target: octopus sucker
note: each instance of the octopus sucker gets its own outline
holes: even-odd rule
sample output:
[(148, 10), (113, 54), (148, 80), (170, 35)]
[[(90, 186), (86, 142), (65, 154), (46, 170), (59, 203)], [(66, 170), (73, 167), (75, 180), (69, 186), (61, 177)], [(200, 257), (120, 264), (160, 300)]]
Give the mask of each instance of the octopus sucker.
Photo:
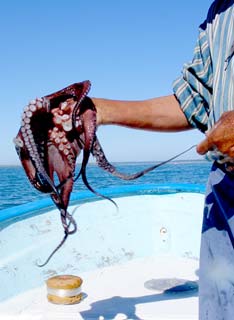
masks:
[[(97, 195), (109, 200), (117, 207), (116, 203), (111, 199), (99, 193), (89, 184), (86, 174), (86, 168), (89, 161), (90, 153), (94, 156), (99, 167), (113, 175), (125, 180), (133, 180), (153, 170), (161, 164), (158, 164), (135, 174), (126, 175), (118, 172), (113, 165), (109, 163), (99, 142), (96, 133), (96, 109), (91, 99), (87, 96), (91, 86), (91, 82), (87, 80), (82, 82), (76, 83), (58, 91), (43, 97), (31, 100), (24, 110), (21, 121), (21, 126), (17, 135), (14, 141), (16, 149), (26, 174), (31, 184), (39, 191), (50, 194), (51, 198), (58, 209), (60, 213), (61, 222), (64, 229), (64, 237), (45, 262), (39, 266), (46, 265), (59, 248), (64, 244), (68, 236), (76, 232), (77, 228), (75, 220), (69, 213), (67, 209), (69, 204), (70, 196), (73, 189), (74, 182), (81, 176), (83, 182), (89, 190)], [(83, 149), (83, 157), (80, 170), (75, 178), (76, 159)], [(56, 173), (59, 181), (59, 186), (55, 185), (54, 177)]]
[(26, 117), (31, 118), (32, 116), (32, 112), (30, 110), (26, 112), (25, 115)]
[(29, 105), (29, 109), (31, 112), (35, 112), (37, 109), (38, 104), (36, 105), (31, 104)]
[(64, 148), (63, 144), (59, 144), (59, 145), (58, 147), (59, 151), (63, 151), (64, 149)]
[(72, 122), (70, 121), (64, 121), (62, 122), (63, 130), (67, 132), (71, 131), (73, 127), (72, 126)]
[(67, 156), (69, 154), (69, 150), (64, 148), (63, 151), (64, 155)]
[(68, 105), (69, 104), (65, 101), (66, 102), (61, 103), (61, 110), (66, 110)]
[(14, 142), (15, 146), (19, 147), (23, 147), (24, 145), (24, 144), (23, 140), (19, 137), (17, 139), (17, 137), (13, 139), (13, 144)]

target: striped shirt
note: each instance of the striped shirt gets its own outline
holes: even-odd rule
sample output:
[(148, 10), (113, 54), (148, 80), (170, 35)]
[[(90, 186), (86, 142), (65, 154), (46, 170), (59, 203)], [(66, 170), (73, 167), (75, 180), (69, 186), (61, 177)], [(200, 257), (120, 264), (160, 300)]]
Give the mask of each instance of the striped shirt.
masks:
[(182, 109), (190, 124), (203, 132), (212, 127), (215, 122), (219, 119), (223, 112), (227, 111), (234, 110), (234, 0), (231, 1), (219, 0), (213, 3), (210, 8), (206, 20), (199, 28), (199, 35), (194, 52), (194, 56), (192, 62), (185, 64), (182, 72), (182, 76), (173, 82), (173, 89)]

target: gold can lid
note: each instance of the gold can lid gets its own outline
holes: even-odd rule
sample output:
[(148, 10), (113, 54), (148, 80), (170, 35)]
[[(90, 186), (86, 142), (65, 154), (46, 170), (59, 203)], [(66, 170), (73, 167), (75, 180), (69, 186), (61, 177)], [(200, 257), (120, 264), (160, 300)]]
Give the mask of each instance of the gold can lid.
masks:
[(66, 290), (78, 288), (82, 285), (83, 281), (80, 277), (72, 275), (58, 275), (48, 279), (46, 282), (48, 288), (57, 289), (62, 289)]

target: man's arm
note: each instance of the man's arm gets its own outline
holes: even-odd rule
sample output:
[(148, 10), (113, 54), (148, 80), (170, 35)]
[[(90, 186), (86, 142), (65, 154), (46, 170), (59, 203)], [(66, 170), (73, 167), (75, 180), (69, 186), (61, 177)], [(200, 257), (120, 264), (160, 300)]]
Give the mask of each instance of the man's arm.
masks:
[(173, 132), (187, 130), (192, 128), (181, 109), (179, 103), (174, 95), (171, 95), (142, 101), (123, 101), (94, 98), (91, 99), (96, 107), (97, 113), (97, 125), (104, 125), (111, 124), (129, 127), (130, 128), (141, 129), (153, 131), (169, 132)]

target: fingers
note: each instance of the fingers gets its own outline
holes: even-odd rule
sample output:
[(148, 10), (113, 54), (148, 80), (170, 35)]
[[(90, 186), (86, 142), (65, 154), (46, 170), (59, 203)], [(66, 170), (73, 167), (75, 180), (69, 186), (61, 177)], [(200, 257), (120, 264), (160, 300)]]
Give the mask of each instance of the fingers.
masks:
[(217, 123), (213, 126), (211, 130), (206, 133), (206, 137), (202, 142), (198, 144), (197, 148), (197, 152), (202, 155), (203, 155), (209, 151), (217, 151), (222, 154), (226, 156), (232, 157), (233, 153), (232, 149), (234, 146), (234, 109), (233, 111), (225, 112), (220, 118)]
[(197, 145), (196, 149), (197, 153), (200, 153), (198, 154), (203, 155), (209, 151), (213, 149), (213, 144), (210, 143), (207, 137), (206, 139), (205, 139)]
[[(205, 139), (197, 145), (196, 149), (199, 154), (202, 155), (206, 154), (209, 151), (215, 151), (215, 149), (217, 153), (217, 147), (213, 142), (213, 141), (207, 138)], [(232, 144), (227, 144), (229, 145), (224, 145), (223, 148), (218, 148), (219, 150), (220, 156), (221, 154), (224, 156), (229, 158), (234, 159), (234, 145)]]

